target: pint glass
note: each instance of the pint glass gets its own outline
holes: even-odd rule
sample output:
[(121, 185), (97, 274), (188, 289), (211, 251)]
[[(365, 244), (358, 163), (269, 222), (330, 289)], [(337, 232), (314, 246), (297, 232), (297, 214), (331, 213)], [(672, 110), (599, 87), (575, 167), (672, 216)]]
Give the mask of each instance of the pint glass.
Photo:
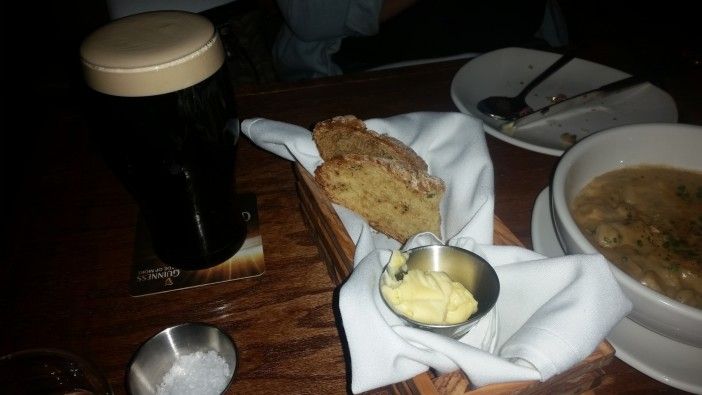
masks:
[(235, 254), (246, 239), (246, 227), (237, 204), (235, 190), (235, 148), (239, 133), (239, 123), (236, 114), (233, 89), (226, 73), (224, 47), (212, 23), (202, 15), (177, 11), (162, 11), (139, 14), (116, 20), (98, 29), (86, 38), (81, 45), (81, 58), (84, 77), (88, 87), (88, 105), (92, 128), (104, 159), (138, 203), (156, 254), (164, 263), (182, 269), (200, 269), (217, 265)]

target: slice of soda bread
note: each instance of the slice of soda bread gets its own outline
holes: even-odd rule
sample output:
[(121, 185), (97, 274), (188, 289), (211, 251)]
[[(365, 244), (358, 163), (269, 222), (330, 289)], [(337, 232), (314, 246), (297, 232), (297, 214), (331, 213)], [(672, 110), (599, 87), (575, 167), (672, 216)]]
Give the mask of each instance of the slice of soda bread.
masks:
[[(407, 146), (395, 139), (384, 139), (376, 133), (365, 128), (365, 123), (352, 116), (334, 118), (317, 124), (315, 142), (326, 161), (315, 170), (315, 179), (332, 201), (354, 211), (366, 219), (373, 228), (402, 243), (417, 233), (429, 231), (441, 237), (441, 220), (439, 206), (445, 191), (445, 185), (442, 180), (427, 173), (425, 162)], [(366, 152), (365, 147), (375, 147), (380, 144), (386, 145), (381, 151), (372, 148)], [(334, 146), (333, 141), (345, 141)], [(377, 143), (380, 138), (384, 143)], [(320, 124), (325, 130), (321, 132)]]
[(333, 202), (340, 204), (356, 212), (367, 220), (369, 224), (377, 230), (402, 243), (415, 234), (426, 231), (430, 231), (441, 236), (439, 207), (445, 188), (443, 181), (424, 172), (417, 171), (390, 159), (354, 154), (348, 154), (335, 157), (325, 162), (315, 171), (315, 178)]

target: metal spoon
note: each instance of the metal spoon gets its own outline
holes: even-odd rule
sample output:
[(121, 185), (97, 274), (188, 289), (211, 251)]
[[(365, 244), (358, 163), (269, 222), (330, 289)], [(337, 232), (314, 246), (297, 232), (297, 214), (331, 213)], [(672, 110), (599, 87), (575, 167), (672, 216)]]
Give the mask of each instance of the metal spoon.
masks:
[(494, 119), (502, 121), (511, 121), (515, 119), (522, 113), (531, 109), (526, 103), (525, 99), (529, 92), (544, 80), (563, 66), (572, 60), (575, 56), (574, 51), (569, 51), (564, 54), (555, 62), (526, 85), (519, 94), (513, 97), (493, 96), (481, 100), (477, 105), (478, 110)]

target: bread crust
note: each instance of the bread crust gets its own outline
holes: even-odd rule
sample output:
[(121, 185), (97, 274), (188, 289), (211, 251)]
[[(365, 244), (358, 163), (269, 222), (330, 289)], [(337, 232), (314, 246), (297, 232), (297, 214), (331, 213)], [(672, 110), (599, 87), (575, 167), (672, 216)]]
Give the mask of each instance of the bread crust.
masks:
[(397, 139), (387, 135), (381, 134), (367, 128), (364, 122), (353, 115), (344, 115), (335, 117), (317, 123), (313, 130), (313, 137), (322, 158), (326, 161), (334, 157), (351, 153), (396, 160), (405, 163), (412, 168), (424, 171), (428, 169), (426, 162), (409, 147)]
[(441, 237), (441, 225), (440, 206), (446, 187), (442, 179), (429, 175), (427, 163), (409, 147), (397, 139), (368, 129), (363, 121), (352, 115), (343, 115), (317, 123), (313, 130), (313, 139), (324, 162), (315, 171), (315, 179), (331, 201), (354, 211), (364, 218), (373, 228), (402, 243), (415, 234), (428, 231)]

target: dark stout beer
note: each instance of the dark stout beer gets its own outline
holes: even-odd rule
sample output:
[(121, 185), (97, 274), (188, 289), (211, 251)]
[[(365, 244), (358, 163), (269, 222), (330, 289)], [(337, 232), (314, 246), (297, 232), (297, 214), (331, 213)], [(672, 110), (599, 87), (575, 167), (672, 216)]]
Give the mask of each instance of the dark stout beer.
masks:
[(236, 253), (246, 238), (246, 228), (235, 198), (235, 151), (239, 130), (232, 88), (225, 71), (223, 47), (211, 23), (199, 15), (180, 12), (153, 12), (120, 19), (98, 30), (85, 40), (81, 49), (86, 80), (92, 89), (89, 102), (96, 140), (107, 163), (138, 203), (149, 231), (155, 253), (165, 264), (184, 269), (199, 269), (213, 266), (224, 261)]

